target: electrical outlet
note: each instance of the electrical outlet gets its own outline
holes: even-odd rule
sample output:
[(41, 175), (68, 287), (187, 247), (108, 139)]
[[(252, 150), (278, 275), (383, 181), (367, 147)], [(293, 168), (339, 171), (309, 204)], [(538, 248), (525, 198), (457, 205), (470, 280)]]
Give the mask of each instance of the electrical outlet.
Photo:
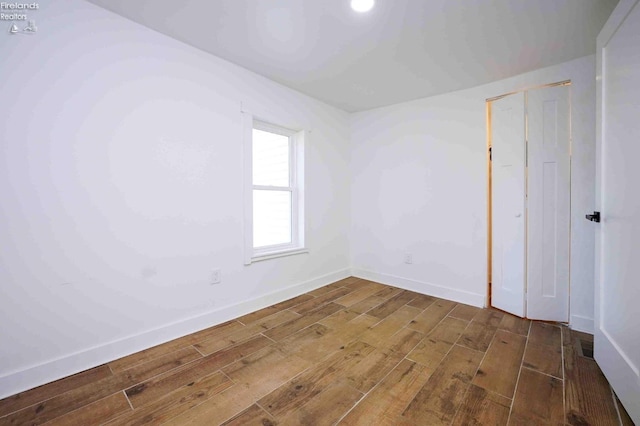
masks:
[(212, 273), (211, 280), (211, 284), (219, 284), (221, 281), (221, 270), (219, 269), (214, 269)]
[(404, 263), (407, 264), (412, 264), (412, 254), (410, 253), (405, 253), (404, 258)]

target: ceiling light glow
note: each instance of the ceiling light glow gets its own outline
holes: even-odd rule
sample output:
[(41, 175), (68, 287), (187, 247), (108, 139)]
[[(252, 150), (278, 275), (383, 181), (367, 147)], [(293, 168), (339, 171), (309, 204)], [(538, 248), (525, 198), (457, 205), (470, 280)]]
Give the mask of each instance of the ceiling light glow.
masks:
[(366, 12), (372, 9), (375, 3), (375, 0), (351, 0), (351, 5), (352, 9), (358, 12)]

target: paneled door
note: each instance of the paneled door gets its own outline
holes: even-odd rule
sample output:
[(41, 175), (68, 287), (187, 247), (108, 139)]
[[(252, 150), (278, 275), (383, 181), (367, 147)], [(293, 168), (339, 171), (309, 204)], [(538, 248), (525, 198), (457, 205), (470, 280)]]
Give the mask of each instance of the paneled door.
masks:
[(561, 322), (569, 322), (570, 238), (570, 84), (565, 83), (513, 94), (491, 101), (490, 110), (490, 134), (492, 151), (491, 174), (492, 231), (491, 246), (491, 305), (520, 317)]
[(621, 0), (600, 33), (597, 44), (598, 74), (597, 140), (596, 209), (600, 212), (601, 222), (593, 224), (596, 234), (596, 274), (594, 352), (596, 360), (633, 420), (640, 425), (640, 317), (637, 306), (640, 299), (640, 154), (640, 23), (640, 2), (636, 0)]
[(527, 300), (526, 317), (532, 319), (565, 322), (569, 321), (570, 207), (570, 131), (569, 85), (559, 85), (527, 91), (527, 148), (528, 152), (527, 173)]
[(492, 206), (492, 274), (491, 297), (493, 306), (521, 317), (525, 317), (525, 218), (526, 214), (525, 193), (525, 103), (524, 93), (517, 93), (492, 101), (491, 106), (491, 134), (492, 160), (491, 164), (492, 182), (491, 192)]

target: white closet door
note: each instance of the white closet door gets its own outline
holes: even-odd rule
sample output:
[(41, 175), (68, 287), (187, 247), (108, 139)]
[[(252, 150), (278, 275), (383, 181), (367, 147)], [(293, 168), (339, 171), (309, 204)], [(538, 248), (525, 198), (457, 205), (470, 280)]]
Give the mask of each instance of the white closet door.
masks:
[(570, 214), (570, 129), (569, 86), (565, 85), (531, 90), (527, 92), (528, 163), (527, 268), (527, 318), (563, 322), (568, 322), (569, 296)]
[(521, 317), (525, 316), (525, 207), (525, 128), (524, 93), (517, 93), (491, 102), (492, 186), (492, 279), (491, 294), (493, 306)]

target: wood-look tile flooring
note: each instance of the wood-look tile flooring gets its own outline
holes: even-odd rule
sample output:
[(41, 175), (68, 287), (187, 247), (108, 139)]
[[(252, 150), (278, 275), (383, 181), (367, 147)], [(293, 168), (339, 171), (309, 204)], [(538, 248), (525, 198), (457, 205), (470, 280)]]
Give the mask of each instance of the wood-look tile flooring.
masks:
[(579, 340), (589, 336), (555, 325), (520, 319), (498, 311), (477, 308), (355, 278), (349, 278), (275, 305), (0, 401), (0, 425), (50, 424), (61, 425), (125, 424), (264, 425), (504, 425), (560, 424), (583, 425), (614, 425), (631, 422), (618, 412), (609, 386), (593, 359), (583, 357)]

